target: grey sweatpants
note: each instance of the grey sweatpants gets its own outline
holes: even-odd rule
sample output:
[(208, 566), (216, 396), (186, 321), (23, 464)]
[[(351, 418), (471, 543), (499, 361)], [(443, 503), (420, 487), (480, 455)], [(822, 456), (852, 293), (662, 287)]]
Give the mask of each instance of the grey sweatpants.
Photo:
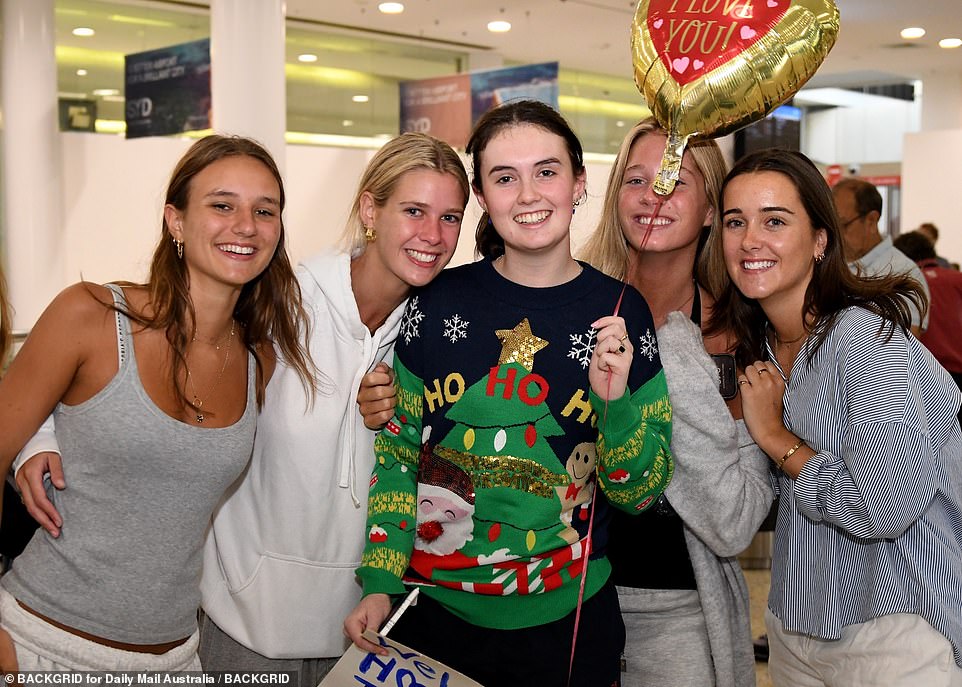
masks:
[(200, 637), (199, 656), (205, 671), (264, 671), (293, 672), (298, 675), (291, 687), (315, 687), (340, 658), (270, 659), (252, 650), (237, 642), (216, 625), (202, 610), (199, 615)]
[(654, 590), (618, 587), (619, 601), (626, 630), (625, 663), (620, 687), (715, 687), (715, 678), (706, 625), (697, 590)]

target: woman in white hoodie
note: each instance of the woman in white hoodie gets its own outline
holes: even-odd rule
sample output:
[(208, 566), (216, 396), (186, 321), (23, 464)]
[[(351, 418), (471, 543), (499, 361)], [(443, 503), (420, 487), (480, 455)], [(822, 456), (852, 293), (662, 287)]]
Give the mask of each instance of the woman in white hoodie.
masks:
[[(300, 684), (314, 687), (346, 648), (340, 622), (361, 598), (355, 576), (364, 543), (368, 482), (373, 466), (375, 432), (367, 428), (358, 410), (358, 390), (365, 375), (377, 385), (365, 410), (372, 425), (378, 424), (376, 395), (392, 389), (381, 361), (391, 356), (407, 297), (413, 288), (429, 283), (453, 256), (470, 187), (461, 159), (447, 144), (423, 134), (403, 134), (381, 147), (362, 175), (344, 235), (344, 248), (307, 258), (297, 272), (311, 324), (309, 351), (321, 374), (318, 398), (311, 405), (296, 374), (279, 360), (259, 419), (252, 460), (245, 474), (233, 485), (215, 512), (204, 550), (200, 658), (206, 670), (252, 670), (297, 671)], [(33, 515), (56, 537), (61, 522), (41, 487), (44, 473), (49, 471), (56, 488), (65, 488), (57, 456), (38, 455), (19, 470), (17, 480)]]

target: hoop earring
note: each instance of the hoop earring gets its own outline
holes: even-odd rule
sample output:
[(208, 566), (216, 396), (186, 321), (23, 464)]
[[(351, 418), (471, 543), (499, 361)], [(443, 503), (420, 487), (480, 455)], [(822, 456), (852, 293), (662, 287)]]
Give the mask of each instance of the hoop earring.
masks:
[(376, 241), (377, 236), (376, 232), (374, 228), (370, 226), (364, 226), (364, 238), (368, 243), (372, 243)]
[(182, 241), (173, 238), (174, 243), (176, 247), (176, 251), (178, 259), (183, 259), (184, 245)]

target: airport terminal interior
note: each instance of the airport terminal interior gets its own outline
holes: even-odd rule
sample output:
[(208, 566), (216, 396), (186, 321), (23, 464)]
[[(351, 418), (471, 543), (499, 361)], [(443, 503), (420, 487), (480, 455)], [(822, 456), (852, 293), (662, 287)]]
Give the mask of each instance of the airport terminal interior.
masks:
[[(304, 170), (320, 158), (332, 166), (324, 174), (337, 177), (340, 163), (354, 177), (302, 192), (313, 204), (293, 199), (307, 181), (292, 181), (288, 226), (323, 209), (327, 201), (345, 216), (348, 193), (360, 168), (384, 142), (411, 125), (402, 119), (400, 90), (405, 83), (534, 64), (557, 63), (557, 105), (582, 140), (594, 182), (582, 222), (599, 215), (605, 178), (627, 130), (651, 113), (637, 87), (628, 37), (640, 5), (626, 0), (436, 0), (287, 0), (283, 31), (283, 134), (288, 170)], [(937, 202), (930, 191), (936, 177), (962, 178), (962, 23), (958, 0), (934, 0), (911, 4), (891, 0), (837, 0), (841, 25), (837, 44), (813, 78), (774, 114), (726, 137), (723, 148), (730, 161), (744, 153), (772, 145), (802, 150), (830, 177), (860, 176), (875, 181), (886, 204), (880, 223), (882, 234), (894, 237), (930, 220), (943, 227), (938, 251), (955, 263), (962, 259), (962, 227), (959, 223), (957, 183), (941, 186)], [(122, 150), (131, 103), (125, 93), (125, 57), (211, 38), (217, 4), (239, 13), (258, 0), (213, 0), (206, 2), (163, 0), (43, 0), (53, 11), (50, 44), (54, 47), (58, 156), (52, 167), (63, 185), (65, 239), (74, 247), (52, 273), (51, 281), (67, 284), (80, 273), (98, 278), (102, 271), (114, 273), (121, 259), (136, 279), (146, 260), (129, 257), (143, 254), (155, 236), (141, 237), (135, 248), (96, 251), (95, 245), (127, 240), (98, 225), (96, 209), (83, 204), (90, 176), (99, 173), (98, 158), (127, 162), (138, 156)], [(771, 561), (771, 532), (761, 532), (741, 558), (751, 596), (753, 638), (762, 636)], [(170, 136), (183, 142), (142, 143), (143, 149), (163, 161), (150, 180), (159, 180), (187, 145), (210, 128)], [(9, 211), (0, 230), (5, 267), (31, 251), (10, 240), (15, 231)], [(295, 257), (328, 242), (298, 235), (292, 230)], [(29, 332), (31, 307), (23, 306), (16, 321), (17, 343)], [(4, 41), (11, 41), (10, 0), (4, 0)], [(771, 685), (764, 660), (755, 665), (759, 687)], [(158, 215), (152, 206), (146, 215), (118, 214), (126, 220), (149, 222)], [(2, 145), (8, 151), (16, 134), (6, 124)], [(101, 179), (98, 200), (117, 191)], [(211, 70), (230, 70), (212, 51)], [(143, 196), (156, 205), (160, 190), (153, 188)], [(245, 94), (252, 109), (257, 107), (259, 93)], [(20, 283), (10, 289), (14, 295), (30, 290)], [(942, 175), (932, 168), (942, 165), (951, 173)], [(85, 242), (88, 231), (104, 232)]]

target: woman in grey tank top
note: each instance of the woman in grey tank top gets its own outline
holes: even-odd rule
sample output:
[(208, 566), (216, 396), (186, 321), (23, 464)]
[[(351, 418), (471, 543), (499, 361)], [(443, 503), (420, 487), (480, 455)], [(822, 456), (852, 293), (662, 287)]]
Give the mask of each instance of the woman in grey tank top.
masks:
[[(257, 410), (275, 366), (275, 346), (312, 394), (314, 370), (302, 342), (305, 317), (299, 290), (285, 249), (282, 216), (285, 199), (281, 176), (268, 151), (250, 139), (212, 135), (197, 141), (175, 167), (167, 191), (161, 234), (146, 284), (76, 284), (63, 291), (43, 313), (0, 385), (0, 469), (5, 473), (24, 443), (53, 411), (70, 490), (51, 495), (54, 507), (71, 524), (56, 539), (40, 529), (0, 583), (0, 670), (197, 670), (196, 614), (203, 534), (216, 504), (250, 459)], [(12, 637), (17, 656), (3, 653)]]

